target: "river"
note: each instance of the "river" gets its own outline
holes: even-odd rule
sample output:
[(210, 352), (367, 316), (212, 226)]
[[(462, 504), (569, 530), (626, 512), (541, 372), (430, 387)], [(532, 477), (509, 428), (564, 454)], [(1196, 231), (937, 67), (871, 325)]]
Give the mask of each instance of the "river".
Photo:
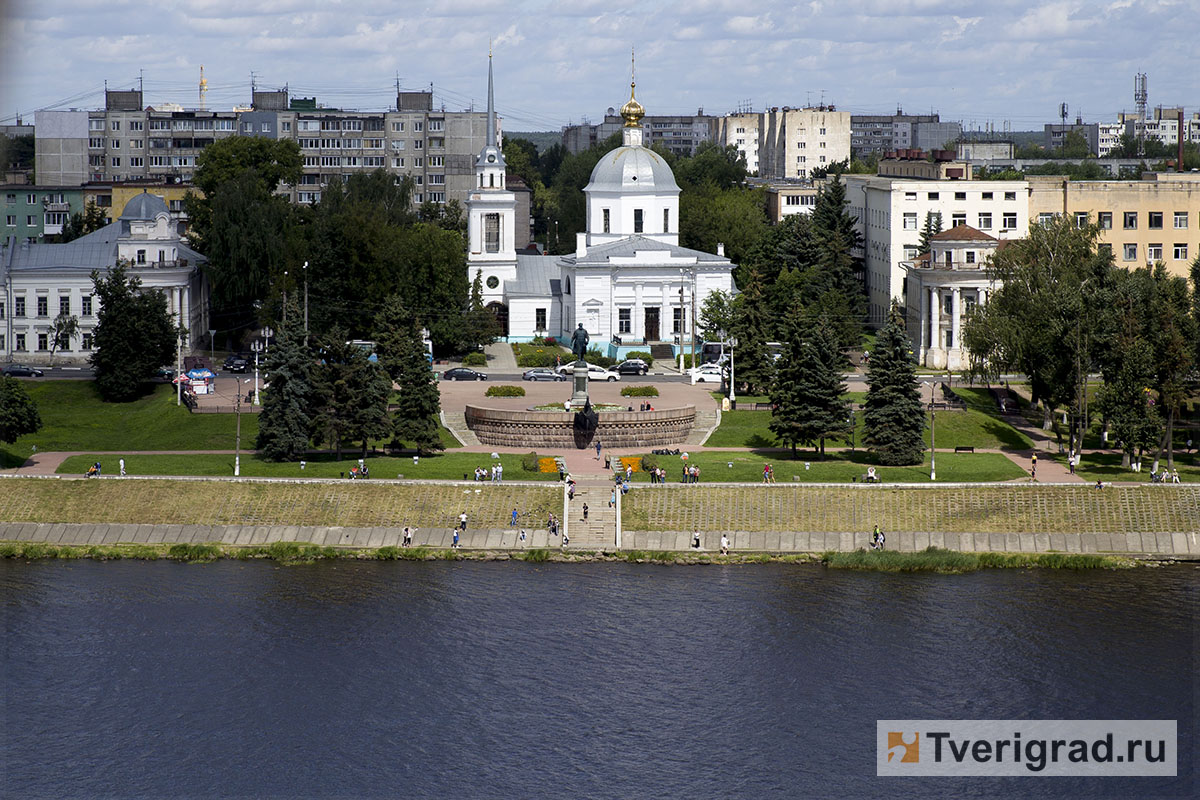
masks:
[[(338, 562), (304, 566), (228, 561), (199, 566), (166, 562), (0, 561), (4, 608), (3, 797), (615, 797), (1000, 797), (1189, 796), (1194, 790), (1197, 570), (1194, 566), (1118, 571), (996, 571), (954, 576), (853, 573), (786, 565), (692, 567), (616, 564)], [(1179, 719), (1178, 779), (892, 779), (875, 777), (875, 719)]]

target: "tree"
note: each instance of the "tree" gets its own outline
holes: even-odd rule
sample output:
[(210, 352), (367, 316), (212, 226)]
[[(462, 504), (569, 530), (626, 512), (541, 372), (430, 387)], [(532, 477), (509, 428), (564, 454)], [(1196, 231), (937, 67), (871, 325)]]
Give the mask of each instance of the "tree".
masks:
[(927, 212), (921, 233), (918, 248), (918, 253), (922, 255), (931, 253), (931, 241), (934, 236), (942, 232), (943, 221), (941, 212), (932, 212)]
[(263, 393), (262, 408), (259, 418), (256, 448), (264, 458), (274, 461), (293, 461), (303, 457), (308, 448), (312, 421), (313, 390), (311, 376), (314, 366), (312, 353), (306, 344), (301, 313), (296, 303), (290, 299), (286, 322), (278, 325), (278, 334), (266, 357), (266, 370), (270, 377), (269, 385)]
[(369, 440), (387, 436), (392, 431), (387, 412), (392, 383), (378, 364), (368, 360), (368, 354), (359, 346), (347, 341), (345, 329), (333, 328), (323, 338), (321, 345), (322, 360), (313, 370), (313, 388), (314, 404), (313, 425), (317, 435), (327, 439), (335, 449), (337, 460), (341, 460), (342, 442), (347, 439), (361, 441), (361, 453), (365, 457)]
[(794, 457), (797, 444), (818, 444), (821, 459), (825, 456), (825, 438), (848, 439), (852, 432), (850, 403), (843, 398), (846, 388), (842, 375), (847, 361), (839, 345), (836, 332), (823, 319), (814, 320), (804, 317), (797, 308), (793, 313), (792, 330), (784, 354), (779, 361), (771, 393), (773, 419), (769, 426), (778, 439), (791, 445)]
[(75, 212), (69, 216), (59, 236), (59, 243), (66, 243), (98, 230), (110, 223), (106, 214), (90, 200), (86, 204), (84, 213)]
[(397, 407), (393, 416), (393, 433), (395, 440), (412, 444), (420, 454), (445, 448), (439, 436), (438, 414), (440, 410), (440, 393), (426, 353), (417, 321), (401, 304), (398, 297), (393, 296), (376, 318), (376, 339), (380, 365), (399, 388)]
[(483, 287), (481, 269), (477, 271), (472, 283), (468, 308), (466, 313), (465, 328), (465, 336), (466, 342), (472, 350), (492, 343), (500, 333), (500, 327), (494, 314), (484, 306), (482, 296)]
[(1124, 355), (1114, 373), (1106, 375), (1105, 382), (1098, 393), (1097, 400), (1101, 412), (1108, 421), (1122, 451), (1122, 465), (1128, 469), (1134, 457), (1156, 444), (1162, 427), (1161, 419), (1150, 395), (1152, 352), (1148, 344), (1139, 337), (1126, 342), (1123, 351)]
[(144, 383), (152, 378), (159, 367), (173, 361), (178, 336), (187, 334), (185, 330), (176, 327), (169, 312), (165, 295), (160, 290), (142, 291), (140, 278), (129, 276), (125, 265), (118, 264), (105, 275), (94, 269), (91, 277), (100, 305), (94, 336), (95, 350), (90, 359), (99, 393), (105, 401), (116, 402), (132, 400), (141, 393)]
[(1063, 142), (1056, 154), (1056, 157), (1065, 158), (1078, 158), (1082, 159), (1092, 157), (1093, 154), (1086, 138), (1082, 133), (1076, 130), (1068, 130), (1063, 138)]
[(683, 190), (710, 185), (721, 191), (727, 190), (743, 185), (747, 176), (747, 165), (744, 157), (734, 145), (723, 146), (714, 142), (702, 142), (691, 156), (679, 158), (675, 163), (673, 169), (676, 179)]
[(72, 339), (78, 331), (78, 317), (67, 313), (60, 313), (51, 324), (49, 331), (49, 336), (51, 344), (50, 362), (52, 363), (56, 350), (69, 348)]
[(711, 253), (716, 251), (718, 244), (724, 244), (726, 254), (734, 263), (740, 263), (768, 228), (765, 210), (765, 194), (761, 188), (743, 188), (737, 187), (722, 191), (714, 184), (708, 183), (693, 190), (681, 193), (680, 204), (680, 243), (685, 247)]
[(734, 299), (729, 293), (719, 290), (715, 290), (706, 295), (700, 309), (700, 319), (701, 335), (705, 341), (722, 341), (727, 338), (734, 329), (735, 310)]
[(736, 299), (737, 309), (734, 324), (734, 333), (739, 340), (735, 352), (734, 379), (746, 385), (750, 394), (764, 393), (770, 385), (774, 370), (773, 360), (767, 348), (767, 305), (764, 294), (764, 283), (759, 272), (753, 271), (743, 291)]
[(907, 337), (902, 316), (897, 305), (893, 304), (889, 320), (877, 335), (875, 348), (872, 352), (867, 375), (868, 389), (864, 412), (864, 441), (883, 465), (908, 465), (922, 463), (924, 450), (923, 439), (924, 421), (910, 342)]
[(18, 380), (8, 377), (0, 377), (0, 440), (11, 445), (20, 436), (34, 433), (40, 429), (42, 424), (36, 405), (28, 395)]

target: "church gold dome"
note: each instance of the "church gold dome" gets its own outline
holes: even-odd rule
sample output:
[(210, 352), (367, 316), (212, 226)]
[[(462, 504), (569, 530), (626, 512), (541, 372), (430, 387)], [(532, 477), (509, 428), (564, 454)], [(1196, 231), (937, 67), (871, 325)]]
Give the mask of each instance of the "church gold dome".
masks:
[(635, 84), (631, 81), (631, 97), (620, 109), (620, 114), (624, 120), (624, 127), (637, 127), (645, 114), (644, 108), (636, 99), (634, 95)]

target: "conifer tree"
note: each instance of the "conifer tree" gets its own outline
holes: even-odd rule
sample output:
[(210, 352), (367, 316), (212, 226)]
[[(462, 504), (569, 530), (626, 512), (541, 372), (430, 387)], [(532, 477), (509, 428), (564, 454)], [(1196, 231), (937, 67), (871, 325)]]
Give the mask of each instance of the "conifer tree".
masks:
[(437, 418), (440, 407), (440, 395), (431, 366), (427, 358), (418, 322), (402, 305), (398, 296), (394, 296), (387, 303), (376, 319), (376, 339), (380, 365), (399, 389), (397, 408), (392, 417), (394, 439), (413, 445), (419, 454), (443, 449)]
[(864, 414), (864, 441), (883, 465), (908, 465), (922, 463), (924, 450), (923, 439), (924, 420), (914, 364), (910, 356), (911, 345), (905, 332), (903, 318), (897, 305), (893, 304), (889, 320), (877, 335), (875, 348), (872, 352), (867, 375), (868, 389)]
[(771, 394), (773, 418), (770, 427), (778, 439), (791, 445), (794, 455), (797, 444), (816, 444), (823, 460), (825, 438), (849, 439), (851, 431), (849, 402), (843, 398), (846, 388), (842, 378), (845, 356), (838, 343), (836, 333), (824, 318), (814, 320), (801, 317), (798, 309), (794, 314), (786, 349), (779, 363)]
[(368, 439), (386, 437), (393, 430), (386, 411), (391, 391), (391, 382), (381, 367), (368, 359), (368, 354), (359, 346), (347, 341), (345, 330), (335, 327), (322, 339), (321, 362), (315, 366), (313, 384), (315, 401), (313, 423), (315, 433), (332, 444), (340, 461), (342, 442), (347, 439), (359, 440), (364, 458), (367, 451)]
[(281, 326), (272, 346), (266, 355), (266, 370), (269, 377), (269, 384), (263, 393), (256, 448), (264, 458), (274, 461), (293, 461), (303, 457), (308, 447), (311, 423), (313, 356), (306, 344), (302, 318), (297, 303), (291, 301), (286, 315), (287, 322)]
[(767, 317), (768, 305), (765, 297), (762, 275), (756, 270), (752, 270), (747, 284), (737, 299), (737, 309), (734, 333), (739, 340), (734, 352), (734, 381), (746, 384), (751, 394), (765, 391), (770, 384), (774, 365), (766, 345), (768, 324)]
[(918, 248), (918, 254), (927, 254), (931, 252), (931, 238), (942, 231), (942, 216), (941, 212), (927, 212), (923, 227), (920, 234), (920, 238)]

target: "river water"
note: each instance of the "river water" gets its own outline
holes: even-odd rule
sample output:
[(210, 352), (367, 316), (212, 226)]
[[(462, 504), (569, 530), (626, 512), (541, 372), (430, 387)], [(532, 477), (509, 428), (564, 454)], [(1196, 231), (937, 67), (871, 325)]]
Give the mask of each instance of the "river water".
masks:
[[(1192, 566), (1117, 572), (999, 571), (953, 576), (848, 573), (795, 565), (686, 567), (614, 564), (436, 563), (345, 563), (299, 566), (225, 561), (203, 566), (160, 562), (0, 562), (4, 610), (2, 757), (4, 797), (689, 797), (1194, 797), (1197, 570)], [(875, 777), (875, 720), (902, 719), (1179, 719), (1178, 779), (893, 779)]]

